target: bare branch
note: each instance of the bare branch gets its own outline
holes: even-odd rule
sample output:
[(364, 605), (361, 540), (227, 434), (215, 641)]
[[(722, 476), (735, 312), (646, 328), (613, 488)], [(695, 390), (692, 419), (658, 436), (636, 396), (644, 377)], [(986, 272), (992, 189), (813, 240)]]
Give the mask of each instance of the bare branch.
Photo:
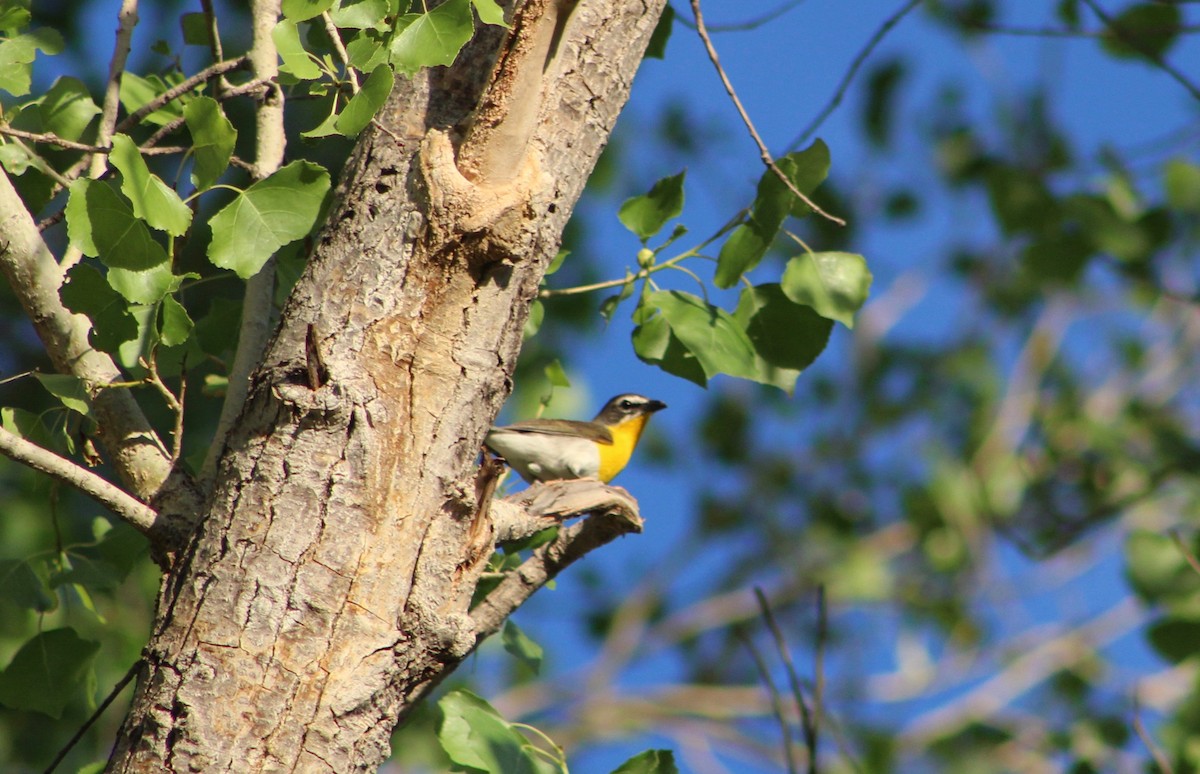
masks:
[(1168, 757), (1152, 737), (1141, 718), (1141, 707), (1136, 687), (1132, 697), (1133, 709), (1132, 725), (1136, 734), (1146, 747), (1162, 774), (1174, 774), (1174, 769)]
[(62, 305), (58, 292), (64, 272), (44, 242), (25, 206), (6, 175), (0, 169), (0, 269), (35, 328), (57, 371), (81, 377), (87, 387), (98, 422), (100, 437), (122, 481), (138, 497), (150, 499), (170, 473), (170, 458), (142, 411), (128, 391), (105, 389), (105, 385), (120, 378), (120, 372), (109, 356), (92, 348), (88, 340), (89, 327), (86, 318), (73, 314)]
[[(770, 671), (765, 661), (750, 637), (741, 632), (740, 637), (752, 658), (763, 682), (767, 688), (772, 703), (772, 713), (778, 722), (782, 739), (781, 745), (784, 751), (788, 774), (797, 774), (799, 770), (793, 748), (791, 732), (791, 726), (784, 709), (782, 695), (771, 676)], [(810, 761), (814, 760), (810, 750)]]
[(810, 774), (815, 774), (818, 760), (818, 725), (815, 717), (816, 709), (810, 710), (803, 694), (802, 686), (783, 633), (776, 620), (766, 595), (761, 588), (756, 587), (754, 591), (763, 619), (771, 633), (778, 653), (785, 666), (791, 692), (799, 710), (808, 756)]
[(148, 534), (157, 516), (154, 510), (103, 478), (50, 451), (30, 442), (0, 427), (0, 453), (35, 470), (47, 474), (93, 498), (142, 532)]
[(105, 153), (109, 150), (99, 146), (76, 142), (61, 138), (52, 133), (36, 133), (13, 128), (8, 126), (0, 126), (0, 134), (31, 141), (37, 143), (50, 144), (70, 150), (77, 150), (92, 153)]
[[(95, 145), (106, 148), (110, 145), (116, 124), (119, 107), (120, 85), (128, 55), (130, 51), (133, 30), (138, 21), (137, 6), (139, 0), (123, 0), (118, 15), (119, 23), (114, 50), (110, 63), (109, 71)], [(89, 176), (94, 178), (102, 173), (107, 163), (105, 156), (97, 154), (82, 162), (89, 167)]]
[[(242, 410), (248, 390), (250, 374), (258, 366), (271, 331), (271, 324), (276, 262), (273, 256), (248, 280), (245, 288), (238, 344), (230, 370), (227, 390), (214, 436), (201, 470), (200, 479), (205, 487), (213, 476), (228, 434)], [(271, 34), (280, 14), (280, 0), (255, 0), (252, 7), (253, 43), (248, 56), (256, 80), (268, 85), (268, 95), (258, 103), (256, 113), (256, 155), (252, 176), (262, 180), (279, 168), (282, 162), (286, 145), (283, 92), (275, 81), (278, 74), (278, 54)]]
[(249, 60), (244, 56), (213, 64), (160, 94), (121, 121), (116, 128), (116, 132), (123, 132), (139, 124), (145, 117), (217, 76), (245, 66)]
[(72, 737), (59, 751), (54, 759), (44, 771), (43, 774), (51, 774), (90, 728), (141, 670), (145, 663), (144, 658), (139, 658), (116, 684), (103, 701), (99, 704), (91, 715), (80, 727)]
[(855, 57), (839, 84), (831, 100), (804, 130), (790, 143), (789, 148), (797, 148), (809, 138), (841, 103), (852, 81), (865, 61), (890, 30), (894, 27), (911, 11), (920, 4), (922, 0), (909, 0), (902, 7), (885, 20)]
[(1200, 87), (1190, 81), (1182, 71), (1172, 65), (1160, 54), (1152, 50), (1147, 49), (1137, 38), (1122, 26), (1119, 21), (1109, 15), (1093, 0), (1083, 0), (1089, 9), (1110, 29), (1117, 38), (1135, 50), (1186, 89), (1194, 99), (1200, 100)]
[(350, 64), (347, 51), (341, 39), (340, 33), (327, 10), (321, 14), (327, 33), (348, 77), (352, 93), (357, 94), (360, 88), (356, 71)]
[(494, 590), (470, 612), (479, 641), (496, 632), (507, 618), (535, 592), (567, 567), (590, 552), (625, 534), (641, 532), (643, 523), (634, 500), (625, 490), (590, 480), (574, 480), (533, 486), (513, 498), (491, 504), (497, 536), (527, 534), (574, 517), (591, 514), (585, 521), (568, 526), (564, 525), (555, 540), (534, 552), (533, 556), (507, 575)]
[(690, 0), (695, 18), (696, 29), (719, 76), (738, 113), (759, 150), (761, 160), (785, 185), (789, 190), (816, 213), (839, 225), (846, 225), (846, 221), (825, 211), (798, 189), (788, 176), (778, 167), (761, 136), (756, 129), (719, 60), (717, 53), (705, 26), (699, 0)]

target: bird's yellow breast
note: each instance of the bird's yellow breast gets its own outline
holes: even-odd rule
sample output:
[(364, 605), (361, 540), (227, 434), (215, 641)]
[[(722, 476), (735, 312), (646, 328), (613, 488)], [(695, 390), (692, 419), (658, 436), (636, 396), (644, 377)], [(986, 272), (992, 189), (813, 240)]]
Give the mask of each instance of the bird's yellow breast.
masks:
[(600, 455), (599, 478), (607, 484), (626, 466), (645, 426), (649, 415), (639, 415), (609, 428), (613, 436), (613, 444), (596, 444)]

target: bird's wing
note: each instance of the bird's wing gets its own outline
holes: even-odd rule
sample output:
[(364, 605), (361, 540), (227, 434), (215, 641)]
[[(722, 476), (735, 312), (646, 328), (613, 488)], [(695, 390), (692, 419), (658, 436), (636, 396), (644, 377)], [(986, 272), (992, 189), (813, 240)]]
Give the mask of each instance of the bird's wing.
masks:
[(608, 445), (613, 444), (613, 437), (611, 431), (603, 425), (592, 422), (557, 419), (533, 419), (495, 429), (502, 432), (506, 431), (575, 437), (583, 438), (598, 443)]

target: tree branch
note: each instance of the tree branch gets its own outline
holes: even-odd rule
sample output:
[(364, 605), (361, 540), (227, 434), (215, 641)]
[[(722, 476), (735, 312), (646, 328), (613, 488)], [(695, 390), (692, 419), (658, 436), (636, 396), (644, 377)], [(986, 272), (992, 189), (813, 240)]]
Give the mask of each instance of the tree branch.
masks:
[(492, 503), (492, 514), (498, 540), (516, 539), (574, 517), (591, 514), (585, 521), (561, 528), (558, 536), (504, 578), (495, 589), (470, 612), (479, 641), (496, 632), (507, 618), (533, 594), (567, 567), (590, 552), (626, 534), (641, 532), (643, 523), (635, 501), (624, 489), (607, 486), (591, 480), (575, 480), (533, 486), (513, 498)]
[(839, 225), (846, 226), (846, 221), (823, 210), (809, 197), (798, 189), (789, 177), (778, 167), (764, 141), (756, 129), (719, 60), (717, 53), (706, 28), (698, 0), (691, 0), (697, 31), (725, 89), (758, 149), (764, 165), (773, 172), (788, 189), (816, 213)]
[(1200, 87), (1190, 81), (1184, 73), (1172, 65), (1160, 54), (1147, 48), (1137, 37), (1121, 26), (1120, 22), (1106, 13), (1094, 0), (1084, 0), (1085, 5), (1108, 27), (1117, 38), (1135, 50), (1186, 89), (1194, 99), (1200, 100)]
[[(230, 369), (227, 390), (212, 442), (208, 450), (200, 475), (202, 485), (206, 486), (212, 479), (228, 434), (241, 412), (247, 396), (250, 375), (260, 362), (271, 331), (276, 259), (272, 256), (246, 283), (237, 349)], [(278, 74), (278, 54), (271, 34), (280, 12), (280, 0), (255, 0), (252, 7), (253, 43), (248, 56), (255, 80), (268, 85), (269, 92), (256, 106), (256, 153), (253, 175), (256, 179), (263, 179), (278, 169), (282, 163), (286, 142), (284, 127), (284, 99), (282, 91), (275, 81)]]
[(35, 470), (47, 474), (93, 498), (143, 533), (149, 533), (157, 516), (154, 510), (108, 481), (68, 460), (0, 427), (0, 453)]
[(248, 55), (233, 59), (215, 63), (155, 97), (151, 100), (121, 121), (116, 128), (116, 132), (124, 132), (140, 123), (145, 117), (168, 104), (182, 95), (196, 88), (212, 78), (242, 67), (249, 61)]
[[(96, 140), (96, 146), (107, 147), (111, 144), (120, 104), (120, 85), (128, 55), (130, 51), (133, 30), (138, 21), (137, 6), (139, 0), (123, 0), (118, 15), (119, 23), (113, 55), (110, 64)], [(103, 172), (107, 162), (106, 155), (94, 154), (87, 163), (90, 177), (97, 177)]]
[(94, 349), (88, 341), (89, 326), (85, 318), (73, 314), (62, 305), (58, 293), (63, 273), (6, 174), (0, 169), (0, 268), (33, 325), (58, 372), (79, 376), (85, 383), (97, 418), (100, 438), (121, 480), (136, 496), (147, 500), (155, 494), (170, 472), (170, 456), (128, 390), (105, 389), (105, 385), (120, 378), (120, 372), (109, 356)]
[(922, 0), (908, 0), (904, 5), (884, 21), (861, 50), (857, 54), (843, 77), (830, 101), (804, 130), (789, 144), (789, 148), (796, 148), (808, 139), (841, 103), (850, 84), (865, 61), (890, 30), (898, 24), (906, 15), (920, 4)]

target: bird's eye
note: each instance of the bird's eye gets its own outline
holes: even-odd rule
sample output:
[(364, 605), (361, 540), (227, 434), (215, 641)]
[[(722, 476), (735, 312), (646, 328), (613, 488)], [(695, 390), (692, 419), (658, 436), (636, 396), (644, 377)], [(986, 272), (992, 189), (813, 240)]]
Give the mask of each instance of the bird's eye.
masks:
[(630, 409), (634, 407), (633, 401), (627, 399), (623, 399), (619, 404), (621, 408), (626, 409)]

